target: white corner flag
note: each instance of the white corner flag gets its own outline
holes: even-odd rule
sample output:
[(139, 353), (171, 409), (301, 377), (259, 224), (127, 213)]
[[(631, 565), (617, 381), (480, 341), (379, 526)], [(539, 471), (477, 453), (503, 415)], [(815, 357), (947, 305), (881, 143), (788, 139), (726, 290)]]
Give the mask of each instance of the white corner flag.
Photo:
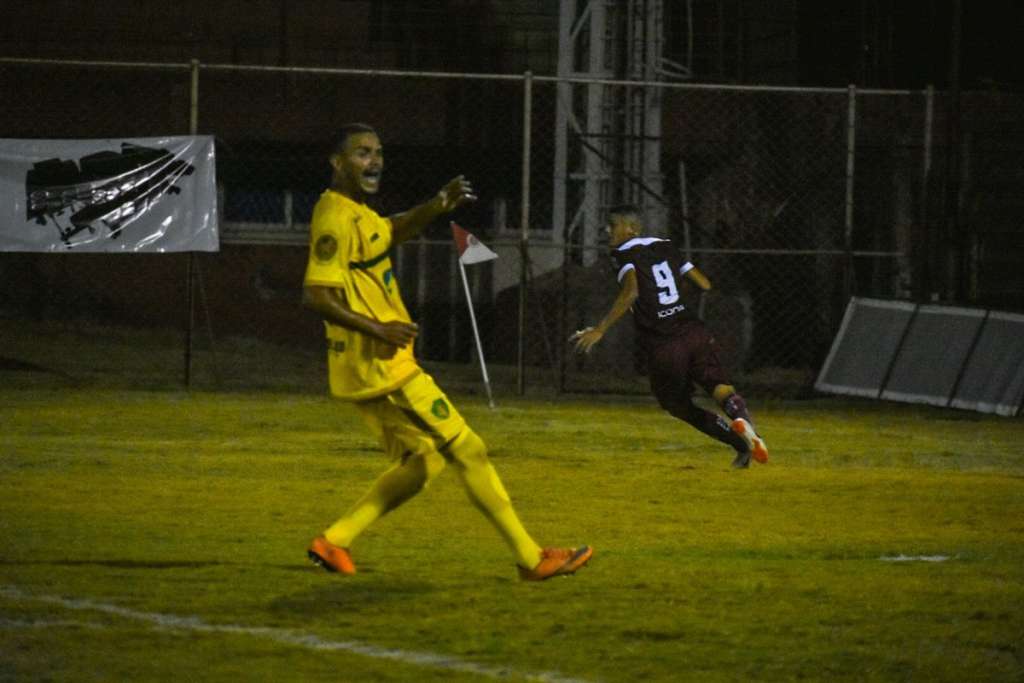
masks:
[(459, 259), (462, 264), (467, 265), (484, 262), (498, 258), (497, 254), (487, 247), (473, 235), (454, 222), (450, 222), (453, 234), (459, 253)]
[(493, 399), (472, 302), (472, 298), (464, 266), (497, 259), (498, 255), (482, 243), (473, 235), (454, 222), (450, 222), (451, 227), (459, 256), (458, 262), (465, 293), (483, 378), (490, 408), (494, 409), (495, 405)]

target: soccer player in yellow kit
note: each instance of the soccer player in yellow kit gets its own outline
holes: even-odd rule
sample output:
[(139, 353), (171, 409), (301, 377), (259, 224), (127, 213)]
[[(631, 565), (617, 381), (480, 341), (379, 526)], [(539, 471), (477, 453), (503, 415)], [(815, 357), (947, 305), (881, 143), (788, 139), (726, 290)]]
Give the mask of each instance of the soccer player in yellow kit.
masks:
[(325, 569), (349, 575), (357, 572), (349, 550), (356, 537), (378, 518), (411, 498), (450, 463), (457, 471), (473, 504), (489, 519), (514, 552), (521, 579), (540, 580), (573, 573), (589, 561), (593, 550), (587, 546), (575, 548), (540, 548), (521, 523), (487, 454), (486, 446), (415, 359), (412, 346), (419, 330), (404, 307), (392, 269), (390, 250), (415, 235), (437, 217), (475, 199), (470, 183), (460, 176), (447, 183), (432, 199), (403, 213), (384, 219), (364, 202), (378, 191), (383, 167), (383, 149), (375, 129), (363, 124), (345, 125), (328, 160), (333, 170), (330, 188), (325, 191), (314, 208), (308, 262), (304, 281), (303, 304), (323, 317), (327, 336), (329, 384), (332, 396), (351, 401), (394, 463), (344, 515), (310, 543), (308, 557)]

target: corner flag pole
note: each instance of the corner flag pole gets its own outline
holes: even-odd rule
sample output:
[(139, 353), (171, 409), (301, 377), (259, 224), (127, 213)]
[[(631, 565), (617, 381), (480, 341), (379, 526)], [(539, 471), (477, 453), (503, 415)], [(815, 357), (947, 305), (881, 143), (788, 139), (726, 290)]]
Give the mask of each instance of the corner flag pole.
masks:
[(489, 405), (491, 409), (495, 407), (475, 315), (472, 298), (464, 265), (484, 262), (498, 258), (497, 254), (485, 246), (473, 235), (452, 221), (450, 224), (458, 254), (458, 262), (467, 302), (484, 383), (488, 398)]
[(459, 268), (466, 296), (468, 308), (478, 355), (480, 362), (483, 380), (487, 394), (490, 409), (495, 409), (491, 388), (487, 371), (477, 324), (464, 264), (461, 259), (458, 259)]

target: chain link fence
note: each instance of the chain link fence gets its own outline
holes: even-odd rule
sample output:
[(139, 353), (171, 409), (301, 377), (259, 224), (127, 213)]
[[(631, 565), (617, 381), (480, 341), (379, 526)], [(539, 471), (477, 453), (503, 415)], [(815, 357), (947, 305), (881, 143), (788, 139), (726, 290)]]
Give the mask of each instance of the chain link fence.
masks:
[[(216, 138), (221, 245), (219, 254), (115, 255), (0, 253), (0, 314), (7, 329), (29, 320), (124, 324), (166, 331), (169, 341), (186, 329), (186, 342), (214, 352), (205, 362), (226, 364), (230, 349), (254, 340), (319, 354), (323, 344), (320, 322), (299, 306), (311, 209), (330, 178), (326, 157), (339, 124), (363, 120), (379, 129), (385, 149), (385, 179), (375, 209), (394, 214), (426, 199), (460, 172), (472, 180), (481, 200), (451, 217), (498, 252), (499, 260), (467, 268), (486, 360), (497, 390), (645, 392), (642, 361), (632, 353), (632, 325), (623, 321), (588, 358), (575, 357), (565, 339), (577, 328), (598, 322), (617, 292), (596, 216), (623, 200), (643, 205), (652, 234), (674, 239), (716, 285), (699, 303), (739, 384), (791, 395), (808, 390), (835, 332), (849, 296), (910, 297), (923, 269), (935, 276), (944, 257), (925, 238), (929, 222), (940, 221), (947, 164), (941, 139), (945, 101), (934, 93), (645, 84), (656, 95), (659, 137), (641, 140), (590, 124), (564, 126), (560, 113), (596, 83), (549, 78), (183, 64), (113, 64), (5, 60), (0, 63), (0, 86), (8, 98), (0, 117), (0, 136), (10, 138), (120, 138), (196, 133)], [(474, 367), (476, 355), (449, 226), (440, 220), (420, 238), (397, 247), (393, 258), (405, 301), (422, 328), (417, 351), (422, 360)], [(601, 84), (608, 102), (629, 101), (638, 84)]]

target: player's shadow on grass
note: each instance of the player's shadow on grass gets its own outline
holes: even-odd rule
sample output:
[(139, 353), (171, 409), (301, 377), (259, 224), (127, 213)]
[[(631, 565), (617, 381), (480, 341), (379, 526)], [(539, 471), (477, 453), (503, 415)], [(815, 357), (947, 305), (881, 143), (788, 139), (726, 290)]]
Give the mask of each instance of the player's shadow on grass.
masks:
[(280, 615), (306, 615), (320, 613), (345, 614), (356, 614), (363, 611), (377, 611), (381, 606), (412, 603), (435, 591), (437, 587), (427, 582), (400, 578), (377, 576), (373, 578), (326, 576), (323, 584), (311, 587), (308, 591), (278, 598), (269, 603), (269, 612)]
[(93, 566), (117, 569), (146, 570), (196, 569), (220, 567), (261, 567), (289, 571), (322, 572), (310, 563), (277, 564), (212, 560), (138, 560), (116, 559), (72, 559), (29, 560), (10, 560), (0, 559), (0, 566), (31, 566), (76, 567)]
[[(153, 570), (178, 569), (198, 569), (218, 567), (260, 567), (287, 571), (309, 573), (331, 578), (331, 575), (309, 562), (300, 561), (283, 564), (214, 560), (140, 560), (118, 559), (57, 559), (11, 560), (0, 558), (0, 566), (37, 566), (70, 567), (93, 566), (122, 569)], [(359, 571), (361, 576), (374, 574), (373, 563), (361, 563)], [(343, 577), (333, 576), (334, 581), (344, 581)], [(400, 585), (395, 589), (402, 593)], [(386, 579), (390, 582), (394, 579)]]
[(16, 566), (44, 566), (63, 567), (96, 566), (121, 569), (157, 570), (166, 569), (195, 569), (218, 566), (240, 564), (231, 562), (213, 561), (147, 561), (125, 560), (98, 560), (57, 559), (53, 560), (32, 560), (20, 561), (0, 560), (0, 565)]

